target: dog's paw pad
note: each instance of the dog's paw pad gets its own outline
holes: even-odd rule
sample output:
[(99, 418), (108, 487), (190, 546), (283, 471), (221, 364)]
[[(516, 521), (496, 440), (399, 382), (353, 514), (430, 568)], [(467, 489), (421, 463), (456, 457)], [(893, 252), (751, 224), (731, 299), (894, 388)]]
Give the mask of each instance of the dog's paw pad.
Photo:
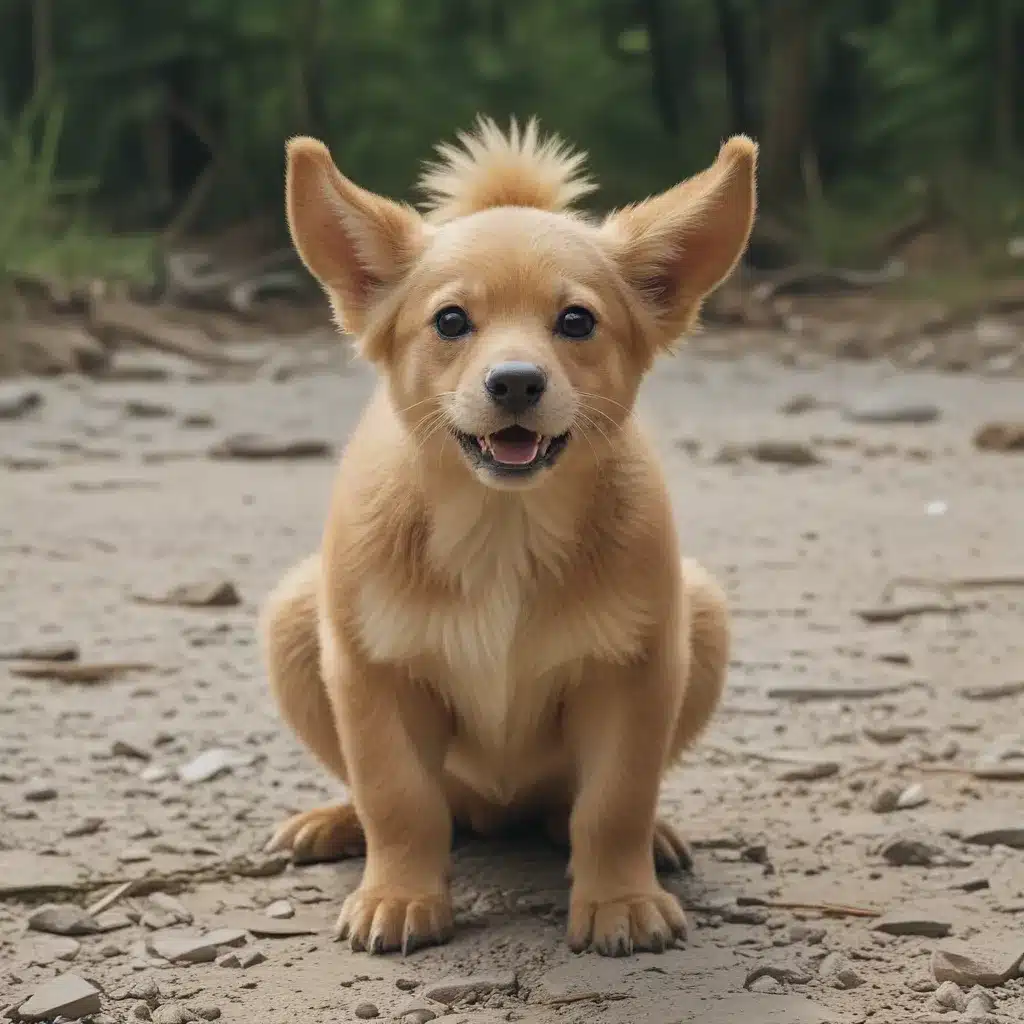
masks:
[(589, 948), (604, 956), (627, 956), (640, 951), (658, 953), (686, 938), (688, 925), (684, 911), (674, 896), (662, 890), (648, 895), (625, 896), (608, 901), (596, 901), (574, 896), (571, 901), (569, 923), (569, 944), (574, 951), (581, 952)]
[(406, 954), (427, 946), (442, 944), (450, 938), (453, 925), (451, 904), (447, 896), (395, 894), (386, 889), (377, 888), (370, 890), (358, 889), (346, 899), (335, 928), (335, 939), (348, 941), (353, 951), (376, 954), (399, 951)]

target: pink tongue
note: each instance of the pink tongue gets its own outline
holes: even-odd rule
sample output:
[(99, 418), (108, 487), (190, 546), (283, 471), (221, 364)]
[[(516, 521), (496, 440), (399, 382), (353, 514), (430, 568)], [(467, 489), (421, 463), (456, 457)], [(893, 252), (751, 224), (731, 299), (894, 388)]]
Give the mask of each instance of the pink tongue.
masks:
[(515, 441), (501, 440), (492, 435), (489, 439), (490, 449), (493, 458), (499, 463), (515, 465), (525, 465), (531, 463), (536, 458), (539, 448), (539, 437), (526, 441)]

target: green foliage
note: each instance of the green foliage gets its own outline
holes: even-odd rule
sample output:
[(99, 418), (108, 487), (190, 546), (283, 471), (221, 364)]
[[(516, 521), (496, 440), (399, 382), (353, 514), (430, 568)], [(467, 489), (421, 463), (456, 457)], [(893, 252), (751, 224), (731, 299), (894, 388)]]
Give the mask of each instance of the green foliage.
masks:
[[(1020, 224), (1010, 181), (1024, 153), (1024, 72), (1015, 56), (1024, 46), (1024, 0), (568, 0), (179, 0), (172, 4), (131, 4), (110, 0), (3, 0), (0, 16), (0, 118), (13, 123), (0, 140), (4, 194), (19, 196), (0, 224), (0, 260), (29, 262), (39, 225), (69, 224), (62, 179), (90, 180), (89, 214), (117, 230), (208, 229), (270, 210), (279, 221), (283, 143), (292, 134), (313, 133), (327, 140), (342, 170), (369, 187), (409, 198), (419, 162), (481, 110), (498, 117), (539, 115), (544, 124), (589, 151), (604, 207), (664, 188), (706, 163), (723, 137), (738, 129), (760, 135), (778, 193), (763, 194), (764, 206), (804, 227), (812, 251), (836, 261), (872, 251), (866, 235), (916, 203), (908, 177), (951, 183), (982, 169), (995, 186), (962, 211), (987, 231)], [(66, 97), (43, 118), (33, 96), (45, 71), (48, 94)], [(771, 53), (794, 54), (799, 66), (772, 65)], [(787, 89), (794, 101), (770, 103), (772, 89)], [(794, 32), (806, 32), (807, 46), (791, 46)]]

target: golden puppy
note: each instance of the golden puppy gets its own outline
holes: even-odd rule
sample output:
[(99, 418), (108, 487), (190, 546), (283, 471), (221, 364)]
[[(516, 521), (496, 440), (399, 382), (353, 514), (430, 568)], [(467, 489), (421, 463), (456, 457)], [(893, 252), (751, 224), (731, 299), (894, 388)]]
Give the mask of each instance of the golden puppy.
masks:
[(686, 933), (685, 913), (657, 880), (655, 857), (678, 865), (687, 848), (655, 814), (661, 777), (705, 726), (720, 698), (727, 664), (728, 622), (722, 592), (697, 564), (681, 560), (662, 471), (632, 412), (638, 387), (655, 358), (693, 324), (702, 300), (732, 269), (747, 244), (754, 214), (756, 145), (742, 136), (727, 141), (712, 167), (668, 191), (596, 222), (570, 210), (572, 202), (592, 188), (579, 174), (582, 157), (529, 126), (505, 134), (483, 119), (461, 147), (445, 147), (422, 181), (431, 201), (426, 215), (362, 189), (340, 174), (322, 143), (301, 137), (288, 143), (287, 212), (295, 247), (380, 377), (375, 395), (344, 452), (320, 551), (290, 572), (267, 603), (263, 624), (270, 679), (283, 716), (328, 770), (348, 785), (353, 803), (316, 808), (283, 823), (269, 845), (308, 860), (367, 853), (362, 883), (342, 907), (337, 933), (359, 951), (408, 950), (447, 939), (452, 929), (449, 877), (453, 824), (490, 834), (512, 821), (535, 817), (571, 849), (570, 946), (613, 955), (664, 948)]

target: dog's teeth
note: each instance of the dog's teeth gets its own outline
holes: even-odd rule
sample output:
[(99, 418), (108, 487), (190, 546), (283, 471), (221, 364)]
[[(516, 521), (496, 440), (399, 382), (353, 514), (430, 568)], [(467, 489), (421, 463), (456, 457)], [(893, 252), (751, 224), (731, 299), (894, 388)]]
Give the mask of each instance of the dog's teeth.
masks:
[(483, 436), (479, 436), (476, 438), (481, 450), (485, 453), (489, 451), (490, 445), (487, 437)]
[(541, 440), (538, 451), (539, 458), (546, 455), (552, 440), (550, 437), (546, 437)]

